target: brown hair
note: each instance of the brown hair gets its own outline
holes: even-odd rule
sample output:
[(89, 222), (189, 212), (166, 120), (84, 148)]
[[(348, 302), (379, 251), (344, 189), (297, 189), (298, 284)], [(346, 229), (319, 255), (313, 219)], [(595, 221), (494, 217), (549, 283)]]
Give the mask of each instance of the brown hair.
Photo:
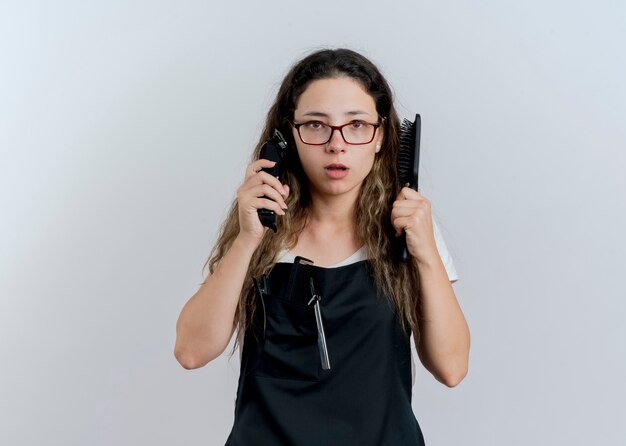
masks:
[[(264, 129), (250, 160), (257, 160), (262, 143), (271, 138), (274, 129), (279, 129), (291, 147), (295, 147), (291, 127), (298, 98), (313, 80), (348, 77), (358, 82), (374, 99), (378, 114), (384, 119), (383, 132), (383, 145), (376, 157), (370, 172), (364, 180), (354, 211), (354, 231), (360, 241), (366, 245), (369, 253), (369, 267), (381, 292), (393, 302), (403, 328), (412, 332), (419, 343), (419, 274), (411, 261), (404, 263), (397, 261), (393, 248), (394, 230), (391, 224), (391, 207), (400, 189), (397, 173), (396, 162), (399, 145), (399, 120), (393, 104), (393, 94), (387, 82), (375, 65), (361, 54), (348, 49), (324, 49), (312, 53), (292, 66), (281, 84), (274, 103), (268, 113)], [(286, 202), (290, 210), (285, 215), (277, 218), (277, 232), (267, 231), (251, 260), (243, 286), (235, 319), (238, 331), (235, 349), (239, 341), (239, 336), (247, 329), (256, 306), (256, 299), (252, 279), (268, 272), (274, 264), (281, 249), (294, 247), (300, 233), (306, 225), (310, 197), (307, 181), (296, 150), (287, 150), (285, 175), (280, 181), (289, 185), (290, 193)], [(221, 228), (218, 239), (207, 261), (210, 274), (228, 250), (239, 233), (238, 208), (235, 199)]]

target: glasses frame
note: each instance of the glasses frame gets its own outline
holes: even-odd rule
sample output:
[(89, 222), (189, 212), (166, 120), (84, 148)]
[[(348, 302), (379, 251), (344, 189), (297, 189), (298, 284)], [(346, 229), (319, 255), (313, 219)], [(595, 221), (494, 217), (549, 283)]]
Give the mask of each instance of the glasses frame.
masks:
[[(294, 127), (297, 131), (299, 137), (302, 143), (308, 145), (315, 145), (319, 146), (328, 144), (332, 138), (334, 131), (338, 130), (343, 140), (346, 144), (355, 145), (361, 145), (370, 144), (374, 139), (376, 135), (377, 129), (382, 125), (382, 121), (377, 123), (371, 123), (364, 121), (352, 121), (342, 125), (338, 126), (333, 126), (320, 121), (313, 120), (300, 123), (291, 122)], [(347, 141), (343, 133), (343, 128), (356, 122), (360, 122), (364, 124), (372, 125), (374, 128), (371, 139), (369, 141), (361, 143), (351, 143)], [(327, 141), (323, 143), (309, 143), (304, 141), (300, 132), (300, 126), (311, 123), (316, 123), (324, 125), (330, 128), (331, 132)]]

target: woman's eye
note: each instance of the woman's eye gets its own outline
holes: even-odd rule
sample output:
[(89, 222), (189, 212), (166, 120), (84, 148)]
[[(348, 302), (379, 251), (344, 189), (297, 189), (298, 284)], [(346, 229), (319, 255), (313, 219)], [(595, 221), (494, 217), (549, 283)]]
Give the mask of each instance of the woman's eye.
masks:
[(356, 129), (361, 129), (365, 124), (366, 123), (356, 121), (351, 123), (351, 128)]
[(316, 122), (310, 122), (312, 123), (307, 123), (306, 126), (310, 129), (314, 130), (318, 130), (322, 128), (324, 124)]

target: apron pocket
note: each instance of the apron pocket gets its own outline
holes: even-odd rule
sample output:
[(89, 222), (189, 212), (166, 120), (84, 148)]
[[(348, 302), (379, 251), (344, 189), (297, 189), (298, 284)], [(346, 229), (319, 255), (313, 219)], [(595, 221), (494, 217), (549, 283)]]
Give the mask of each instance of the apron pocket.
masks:
[(266, 294), (263, 296), (265, 312), (265, 335), (259, 344), (259, 353), (254, 374), (260, 376), (307, 381), (320, 381), (321, 361), (317, 343), (317, 329), (314, 310), (313, 306), (298, 303)]

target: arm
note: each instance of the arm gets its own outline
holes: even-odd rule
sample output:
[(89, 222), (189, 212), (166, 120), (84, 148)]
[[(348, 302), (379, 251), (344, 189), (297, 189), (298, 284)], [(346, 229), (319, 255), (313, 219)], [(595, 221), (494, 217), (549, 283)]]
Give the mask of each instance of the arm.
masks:
[(404, 186), (398, 195), (391, 212), (392, 223), (398, 236), (404, 231), (406, 235), (407, 248), (411, 256), (413, 265), (418, 270), (420, 277), (420, 300), (422, 319), (420, 329), (420, 339), (416, 346), (417, 353), (423, 365), (439, 381), (450, 387), (456, 386), (467, 375), (470, 343), (469, 329), (458, 303), (437, 248), (434, 233), (430, 201), (414, 190)]
[(268, 228), (262, 226), (258, 217), (257, 210), (261, 208), (272, 210), (282, 216), (287, 206), (282, 198), (288, 196), (288, 188), (284, 188), (278, 180), (261, 169), (273, 166), (275, 162), (264, 159), (259, 159), (248, 166), (245, 181), (237, 192), (237, 200), (240, 231), (233, 243), (217, 265), (213, 272), (205, 281), (200, 288), (188, 301), (183, 308), (176, 325), (176, 339), (174, 354), (179, 363), (188, 370), (202, 367), (222, 353), (226, 348), (235, 329), (235, 316), (243, 286), (251, 259), (261, 240)]
[(430, 371), (437, 380), (450, 387), (456, 386), (467, 375), (470, 344), (470, 336), (469, 329), (450, 282), (438, 252), (434, 251), (431, 255), (420, 260), (413, 258), (413, 264), (419, 270), (421, 289), (421, 306), (423, 319), (420, 329), (420, 340), (416, 347), (419, 358), (426, 369)]
[(222, 353), (227, 347), (235, 328), (234, 319), (248, 266), (256, 247), (256, 242), (247, 240), (239, 235), (213, 272), (184, 306), (177, 321), (176, 328), (176, 339), (174, 354), (179, 363), (186, 369), (193, 369), (202, 367)]

